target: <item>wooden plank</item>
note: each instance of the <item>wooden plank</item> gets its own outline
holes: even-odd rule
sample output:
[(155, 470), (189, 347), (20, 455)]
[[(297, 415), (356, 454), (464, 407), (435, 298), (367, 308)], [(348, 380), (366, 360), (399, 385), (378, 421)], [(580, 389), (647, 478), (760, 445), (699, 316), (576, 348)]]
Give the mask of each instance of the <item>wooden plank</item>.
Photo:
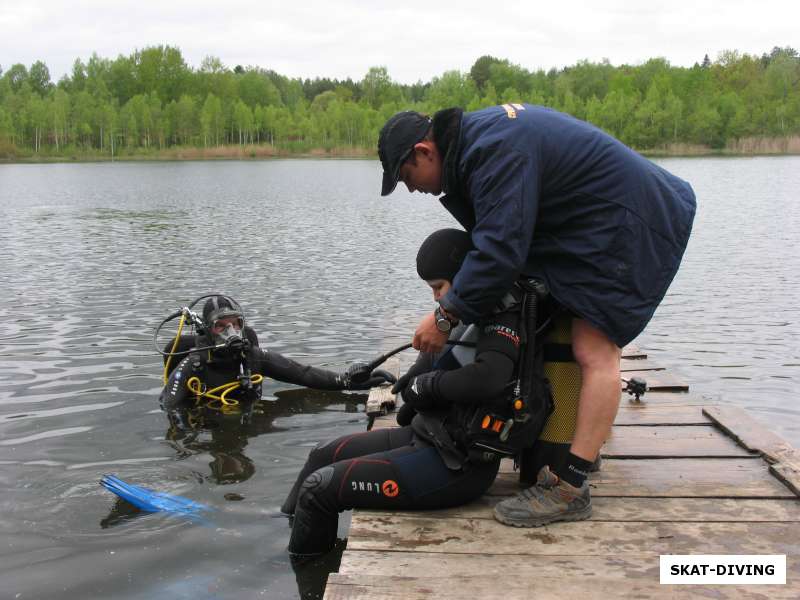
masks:
[[(700, 497), (731, 498), (794, 498), (794, 494), (769, 474), (765, 464), (760, 458), (685, 458), (681, 459), (608, 459), (603, 461), (602, 470), (589, 476), (592, 497), (608, 496), (631, 497)], [(488, 493), (492, 495), (509, 495), (520, 490), (518, 473), (513, 472), (509, 462), (501, 464), (501, 471)]]
[(773, 462), (781, 462), (786, 456), (791, 460), (796, 459), (796, 451), (791, 445), (776, 434), (764, 427), (756, 421), (743, 409), (733, 406), (716, 405), (703, 408), (703, 413), (738, 443), (749, 450), (760, 453)]
[[(391, 393), (392, 385), (381, 385), (370, 389), (367, 401), (365, 407), (365, 412), (371, 420), (379, 416), (384, 415), (394, 410), (396, 405), (396, 395)], [(398, 356), (392, 356), (380, 367), (399, 378), (400, 366)]]
[[(647, 382), (648, 390), (659, 391), (688, 391), (689, 387), (687, 383), (667, 371), (641, 371), (635, 370), (626, 372), (622, 375), (627, 379), (635, 377), (643, 379)], [(624, 390), (626, 383), (622, 382), (621, 386)]]
[(613, 428), (609, 438), (601, 449), (602, 457), (630, 458), (651, 457), (656, 458), (707, 457), (740, 457), (751, 456), (748, 451), (740, 447), (710, 424), (698, 426), (630, 426)]
[(622, 358), (620, 365), (620, 370), (624, 373), (630, 371), (663, 371), (665, 368), (645, 359), (630, 359)]
[(395, 394), (391, 393), (391, 385), (382, 385), (371, 388), (367, 400), (365, 410), (368, 416), (372, 416), (383, 415), (394, 409), (396, 403)]
[(733, 523), (638, 522), (634, 526), (629, 522), (609, 522), (597, 521), (563, 522), (539, 528), (519, 528), (506, 526), (494, 520), (480, 519), (450, 519), (446, 520), (409, 515), (404, 517), (378, 517), (367, 520), (353, 519), (348, 540), (348, 551), (367, 550), (393, 552), (419, 552), (465, 554), (520, 555), (532, 556), (631, 554), (635, 555), (686, 554), (773, 554), (800, 555), (800, 523)]
[[(589, 582), (605, 580), (620, 581), (659, 581), (659, 558), (654, 555), (638, 555), (612, 553), (602, 556), (572, 555), (550, 556), (538, 555), (534, 561), (528, 556), (461, 554), (414, 552), (378, 552), (365, 550), (356, 552), (346, 552), (341, 560), (340, 573), (349, 575), (366, 574), (377, 577), (412, 574), (428, 578), (440, 577), (454, 579), (470, 574), (493, 577), (513, 573), (515, 577), (527, 582), (546, 581), (584, 580)], [(796, 580), (800, 572), (800, 561), (787, 559), (787, 581)], [(782, 589), (781, 585), (769, 589)], [(609, 598), (615, 598), (617, 594), (611, 594)], [(662, 597), (658, 595), (645, 597)], [(470, 595), (461, 598), (474, 597)]]
[(770, 465), (769, 470), (774, 476), (791, 490), (793, 491), (796, 496), (800, 496), (800, 470), (795, 464), (791, 464), (782, 462)]
[[(793, 499), (699, 498), (672, 498), (602, 497), (592, 496), (593, 510), (591, 521), (664, 522), (676, 521), (685, 522), (800, 522), (800, 503)], [(458, 518), (493, 519), (492, 510), (495, 504), (505, 498), (494, 496), (484, 496), (468, 504), (447, 509), (409, 512), (373, 511), (357, 511), (353, 518), (366, 520), (383, 516), (402, 517), (412, 515), (442, 519)]]
[(639, 347), (634, 344), (629, 344), (622, 349), (621, 357), (628, 359), (647, 359), (647, 354), (640, 350)]
[[(424, 600), (447, 598), (502, 598), (506, 600), (528, 600), (532, 598), (561, 600), (565, 598), (667, 598), (688, 597), (692, 592), (685, 586), (659, 584), (657, 575), (649, 581), (637, 580), (629, 582), (618, 579), (599, 578), (588, 575), (584, 578), (566, 579), (563, 573), (574, 573), (564, 570), (560, 574), (543, 581), (541, 576), (531, 578), (527, 581), (520, 580), (516, 573), (506, 568), (490, 576), (474, 573), (422, 578), (398, 575), (389, 575), (376, 579), (368, 573), (352, 574), (340, 574), (332, 573), (329, 577), (324, 599), (329, 600), (381, 599)], [(765, 598), (758, 586), (732, 585), (704, 586), (706, 592), (713, 592), (713, 598), (756, 600)], [(785, 589), (792, 586), (770, 586), (769, 598), (796, 598), (796, 590)]]
[(650, 426), (661, 425), (705, 425), (710, 423), (709, 418), (704, 415), (700, 405), (689, 406), (679, 405), (664, 405), (659, 403), (646, 401), (638, 403), (621, 402), (614, 424), (616, 426), (646, 425)]
[(796, 495), (800, 496), (800, 453), (781, 437), (766, 428), (756, 421), (744, 410), (738, 407), (730, 406), (711, 406), (703, 409), (703, 413), (708, 417), (739, 444), (751, 451), (758, 452), (773, 464), (770, 468), (770, 472), (792, 490)]
[(679, 390), (649, 390), (641, 399), (641, 403), (637, 403), (633, 401), (633, 397), (623, 391), (621, 394), (621, 401), (620, 406), (633, 406), (638, 404), (651, 405), (697, 406), (705, 406), (709, 404), (709, 399)]

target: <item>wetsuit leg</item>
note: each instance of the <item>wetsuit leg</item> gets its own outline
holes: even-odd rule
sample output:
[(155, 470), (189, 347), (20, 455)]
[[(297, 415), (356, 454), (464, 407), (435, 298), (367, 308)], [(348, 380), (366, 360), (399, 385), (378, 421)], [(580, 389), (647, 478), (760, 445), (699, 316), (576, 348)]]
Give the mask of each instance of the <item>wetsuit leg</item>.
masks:
[(361, 456), (400, 447), (410, 443), (413, 435), (411, 427), (403, 427), (368, 431), (339, 437), (331, 441), (318, 444), (309, 454), (308, 458), (295, 483), (280, 509), (284, 514), (294, 514), (300, 488), (307, 477), (316, 470), (340, 460)]
[(315, 471), (306, 478), (301, 486), (295, 510), (295, 520), (288, 550), (294, 554), (315, 554), (325, 552), (334, 545), (339, 512), (354, 508), (370, 508), (398, 510), (443, 508), (463, 504), (483, 494), (489, 487), (497, 474), (499, 462), (471, 465), (465, 469), (455, 471), (447, 468), (435, 448), (413, 437), (409, 444), (381, 452), (340, 460)]

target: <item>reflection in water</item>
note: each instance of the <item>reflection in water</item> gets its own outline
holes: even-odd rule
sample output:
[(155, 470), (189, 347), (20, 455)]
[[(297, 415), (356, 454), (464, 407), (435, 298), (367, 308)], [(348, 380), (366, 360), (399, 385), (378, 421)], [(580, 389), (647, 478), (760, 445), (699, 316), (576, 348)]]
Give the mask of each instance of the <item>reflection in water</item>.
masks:
[(165, 438), (175, 450), (178, 459), (194, 455), (207, 454), (213, 459), (209, 464), (212, 482), (221, 485), (243, 482), (255, 474), (256, 466), (244, 452), (250, 438), (269, 433), (289, 430), (275, 424), (276, 418), (301, 414), (317, 414), (331, 406), (344, 404), (346, 413), (359, 413), (359, 401), (366, 401), (366, 395), (344, 394), (340, 392), (303, 389), (276, 391), (273, 400), (261, 399), (249, 405), (241, 399), (240, 409), (224, 413), (203, 407), (190, 411), (188, 421), (193, 427), (188, 432), (170, 421)]
[[(359, 413), (368, 395), (316, 390), (304, 388), (276, 391), (272, 399), (261, 399), (249, 405), (243, 404), (241, 410), (224, 414), (204, 407), (192, 411), (189, 421), (194, 426), (189, 430), (180, 429), (167, 417), (168, 427), (164, 438), (174, 450), (176, 459), (181, 460), (196, 456), (210, 457), (209, 467), (210, 475), (193, 472), (199, 483), (212, 482), (217, 485), (228, 485), (241, 483), (251, 478), (257, 470), (257, 465), (244, 451), (251, 439), (261, 435), (287, 431), (289, 427), (276, 425), (276, 419), (302, 414), (311, 415), (320, 414), (343, 405), (345, 413)], [(301, 599), (322, 599), (328, 575), (338, 569), (346, 543), (340, 539), (331, 551), (320, 557), (298, 559), (289, 556)], [(116, 498), (107, 515), (100, 520), (100, 528), (105, 529), (128, 523), (138, 517), (151, 515), (122, 499)], [(226, 501), (240, 502), (247, 498), (242, 494), (230, 492), (223, 495)], [(285, 519), (284, 515), (274, 514), (272, 516)]]

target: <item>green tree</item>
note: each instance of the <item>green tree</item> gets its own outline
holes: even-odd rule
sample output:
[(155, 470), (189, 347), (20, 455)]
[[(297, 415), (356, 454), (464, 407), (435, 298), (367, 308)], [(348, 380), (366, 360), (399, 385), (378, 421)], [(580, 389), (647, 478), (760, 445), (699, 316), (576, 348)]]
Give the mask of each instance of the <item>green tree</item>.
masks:
[(361, 83), (364, 100), (373, 108), (377, 108), (383, 104), (399, 100), (400, 96), (388, 74), (386, 67), (371, 67), (368, 71)]
[(74, 93), (83, 91), (85, 87), (87, 77), (86, 70), (86, 66), (80, 59), (76, 59), (72, 66), (70, 91)]
[(68, 94), (63, 89), (56, 89), (53, 95), (50, 109), (51, 119), (52, 131), (56, 152), (59, 152), (59, 147), (68, 144), (67, 133), (68, 117), (70, 109), (70, 103)]
[(489, 81), (491, 74), (490, 70), (492, 65), (507, 62), (491, 56), (489, 55), (484, 55), (477, 59), (471, 68), (469, 74), (474, 83), (477, 87), (479, 92), (485, 92), (485, 86)]
[(512, 64), (507, 61), (502, 61), (490, 65), (489, 70), (489, 82), (493, 85), (496, 90), (506, 90), (510, 88), (526, 95), (530, 89), (530, 75), (528, 71), (517, 65)]
[(239, 144), (241, 145), (249, 143), (254, 124), (252, 111), (250, 109), (242, 100), (238, 100), (234, 108), (234, 120), (238, 135)]
[(120, 55), (109, 65), (108, 74), (106, 79), (107, 85), (112, 97), (116, 98), (122, 106), (140, 90), (136, 79), (135, 64), (132, 58)]
[(95, 120), (96, 103), (89, 93), (84, 89), (74, 94), (72, 104), (72, 110), (71, 117), (75, 127), (78, 143), (86, 147), (91, 147), (93, 144), (93, 124)]
[(168, 102), (174, 100), (179, 101), (180, 97), (189, 92), (190, 71), (178, 48), (160, 45), (146, 48), (133, 54), (129, 59), (139, 91), (143, 93), (150, 93), (155, 92), (163, 101)]
[(34, 92), (41, 97), (45, 97), (52, 87), (49, 70), (43, 61), (36, 61), (31, 67), (28, 74), (28, 79)]
[(50, 108), (45, 100), (37, 95), (31, 98), (28, 105), (28, 115), (30, 120), (30, 124), (33, 130), (32, 135), (32, 143), (34, 152), (39, 152), (41, 147), (43, 136), (48, 129), (48, 120)]
[(195, 114), (196, 109), (194, 99), (185, 93), (176, 104), (174, 111), (174, 130), (177, 141), (177, 143), (185, 145), (191, 143), (192, 136), (194, 135), (196, 119)]
[(220, 145), (220, 137), (223, 131), (223, 121), (222, 104), (219, 98), (210, 93), (206, 99), (201, 110), (201, 128), (204, 142), (204, 146), (208, 146), (209, 141), (215, 145)]
[(488, 107), (497, 105), (499, 102), (498, 95), (494, 86), (491, 82), (488, 82), (485, 87), (485, 93), (481, 100), (481, 107)]
[(430, 107), (434, 110), (455, 106), (462, 107), (466, 107), (470, 101), (477, 93), (477, 89), (472, 79), (458, 71), (447, 71), (440, 77), (435, 77), (427, 91), (426, 101)]
[(259, 70), (254, 69), (250, 69), (238, 76), (238, 93), (240, 98), (246, 105), (252, 109), (258, 104), (265, 105), (277, 105), (281, 104), (280, 93), (277, 88), (267, 75)]
[(7, 142), (11, 140), (13, 133), (13, 126), (10, 115), (6, 111), (1, 105), (0, 108), (0, 141)]
[(14, 64), (5, 73), (3, 77), (8, 83), (13, 92), (20, 92), (23, 85), (28, 79), (28, 70), (23, 64)]

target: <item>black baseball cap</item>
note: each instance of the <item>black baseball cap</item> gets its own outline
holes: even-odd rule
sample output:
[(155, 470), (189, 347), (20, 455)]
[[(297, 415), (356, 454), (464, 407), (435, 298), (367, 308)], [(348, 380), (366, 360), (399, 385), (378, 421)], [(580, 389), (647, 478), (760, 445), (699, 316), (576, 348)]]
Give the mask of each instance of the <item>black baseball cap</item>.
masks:
[(380, 133), (378, 145), (378, 153), (384, 170), (383, 175), (381, 195), (386, 196), (393, 192), (398, 182), (400, 168), (411, 153), (415, 144), (421, 141), (428, 132), (432, 124), (430, 117), (414, 111), (405, 111), (397, 113), (390, 118), (383, 127)]

